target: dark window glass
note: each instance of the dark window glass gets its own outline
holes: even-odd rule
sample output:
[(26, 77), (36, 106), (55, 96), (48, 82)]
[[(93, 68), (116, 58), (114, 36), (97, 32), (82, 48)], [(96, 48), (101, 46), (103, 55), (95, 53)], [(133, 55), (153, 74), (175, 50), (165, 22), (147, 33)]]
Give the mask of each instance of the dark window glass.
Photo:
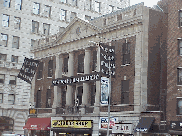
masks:
[(51, 89), (47, 89), (46, 104), (46, 107), (49, 108), (51, 107)]
[(182, 10), (179, 10), (179, 27), (182, 27)]
[(182, 115), (182, 98), (177, 98), (177, 115)]
[(95, 100), (96, 88), (96, 86), (95, 85), (91, 85), (91, 106), (94, 106)]
[(39, 90), (38, 89), (37, 94), (36, 107), (37, 108), (41, 108), (41, 91)]
[(124, 62), (121, 64), (125, 65), (126, 64), (130, 64), (130, 44), (128, 43), (124, 43), (122, 46), (122, 54), (123, 58), (122, 62)]
[(62, 108), (65, 108), (66, 100), (66, 91), (64, 89), (62, 92)]
[(177, 68), (177, 85), (182, 85), (182, 68)]
[(129, 81), (127, 80), (125, 80), (121, 82), (121, 104), (129, 104)]
[(78, 87), (78, 93), (77, 97), (79, 101), (79, 105), (83, 104), (82, 103), (82, 98), (83, 90), (83, 86), (79, 86), (81, 87)]
[(182, 55), (182, 39), (178, 39), (178, 52), (180, 53), (178, 53), (181, 57)]
[(48, 77), (52, 77), (53, 73), (53, 60), (50, 60), (48, 63)]
[(95, 71), (97, 67), (97, 51), (93, 51), (93, 62), (92, 71)]
[(42, 78), (43, 66), (43, 62), (40, 62), (38, 69), (37, 79), (38, 79)]
[(79, 56), (78, 54), (78, 73), (84, 73), (84, 54), (80, 54)]
[(68, 57), (66, 58), (64, 58), (64, 72), (68, 72)]

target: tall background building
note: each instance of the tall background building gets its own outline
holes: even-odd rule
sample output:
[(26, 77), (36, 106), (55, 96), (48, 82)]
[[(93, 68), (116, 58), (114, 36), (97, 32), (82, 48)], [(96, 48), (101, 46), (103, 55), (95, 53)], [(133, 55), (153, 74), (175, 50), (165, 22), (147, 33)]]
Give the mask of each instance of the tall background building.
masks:
[(173, 135), (181, 135), (182, 133), (182, 0), (173, 0), (175, 1), (167, 0), (160, 0), (158, 4), (167, 15), (168, 20), (167, 31), (167, 85), (166, 100), (166, 122), (169, 133)]
[[(57, 35), (58, 32), (62, 32), (72, 19), (77, 16), (78, 17), (87, 20), (112, 12), (115, 10), (119, 10), (128, 6), (129, 6), (129, 0), (104, 0), (106, 1), (100, 0), (47, 0), (48, 1), (40, 0), (1, 0), (0, 3), (0, 65), (0, 131), (9, 130), (15, 131), (16, 134), (24, 134), (23, 126), (25, 125), (25, 121), (28, 115), (28, 109), (30, 105), (33, 107), (34, 105), (29, 103), (31, 85), (20, 79), (16, 77), (18, 74), (23, 62), (25, 57), (33, 58), (33, 54), (29, 53), (30, 49), (36, 45), (40, 44), (36, 39), (44, 38), (45, 36), (50, 35), (57, 34), (55, 37), (52, 37), (52, 40), (56, 39)], [(50, 40), (46, 39), (43, 43)]]

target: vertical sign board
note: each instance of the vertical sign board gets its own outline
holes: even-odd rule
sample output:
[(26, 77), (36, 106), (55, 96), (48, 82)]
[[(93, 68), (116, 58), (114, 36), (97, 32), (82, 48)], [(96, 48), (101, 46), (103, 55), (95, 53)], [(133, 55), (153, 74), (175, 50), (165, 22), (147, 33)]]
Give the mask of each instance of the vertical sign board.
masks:
[[(100, 117), (100, 121), (99, 125), (100, 123), (99, 128), (102, 129), (107, 129), (108, 125), (108, 118), (106, 117)], [(111, 117), (110, 120), (109, 125), (109, 129), (110, 129), (114, 128), (112, 127), (116, 125), (114, 124), (119, 120), (117, 118), (113, 117)]]
[(101, 77), (101, 104), (108, 104), (109, 88), (109, 78), (105, 77)]
[[(100, 45), (101, 50), (100, 51), (100, 58), (101, 62), (100, 60), (101, 71), (104, 75), (109, 76), (109, 66), (111, 70), (111, 76), (114, 77), (115, 73), (115, 46), (109, 46), (102, 43)], [(110, 62), (110, 67), (109, 64), (109, 60)]]

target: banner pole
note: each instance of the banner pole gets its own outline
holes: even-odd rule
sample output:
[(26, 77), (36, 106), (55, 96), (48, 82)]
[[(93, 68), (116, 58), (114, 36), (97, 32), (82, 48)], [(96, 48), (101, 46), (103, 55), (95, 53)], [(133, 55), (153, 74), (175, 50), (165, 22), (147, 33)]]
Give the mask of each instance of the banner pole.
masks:
[(110, 117), (110, 100), (111, 86), (111, 73), (110, 60), (109, 61), (109, 76), (110, 74), (109, 81), (109, 89), (108, 102), (108, 123), (107, 132), (107, 136), (109, 136), (109, 131)]

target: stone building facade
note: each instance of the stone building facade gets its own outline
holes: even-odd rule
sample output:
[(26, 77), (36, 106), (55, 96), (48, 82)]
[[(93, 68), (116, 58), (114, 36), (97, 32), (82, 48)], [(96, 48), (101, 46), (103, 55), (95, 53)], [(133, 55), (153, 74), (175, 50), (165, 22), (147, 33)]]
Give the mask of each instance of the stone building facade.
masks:
[[(70, 23), (62, 33), (57, 37), (55, 41), (37, 45), (31, 50), (34, 54), (35, 59), (42, 62), (38, 69), (33, 83), (31, 95), (31, 103), (35, 102), (38, 112), (37, 117), (51, 117), (51, 121), (58, 120), (92, 120), (93, 124), (92, 129), (90, 134), (95, 135), (106, 135), (106, 130), (101, 127), (101, 118), (106, 118), (108, 115), (107, 106), (101, 104), (101, 92), (100, 88), (101, 82), (99, 81), (81, 84), (62, 86), (63, 87), (53, 86), (52, 81), (54, 79), (89, 74), (93, 72), (93, 71), (100, 72), (100, 48), (97, 46), (99, 42), (109, 45), (115, 46), (115, 58), (116, 68), (115, 78), (111, 78), (111, 115), (119, 122), (133, 124), (132, 134), (136, 134), (135, 129), (141, 116), (156, 117), (155, 124), (158, 128), (161, 120), (162, 120), (161, 115), (164, 114), (160, 109), (161, 87), (166, 87), (166, 83), (160, 81), (166, 80), (166, 28), (163, 24), (167, 22), (163, 12), (143, 6), (143, 2), (136, 5), (93, 19), (89, 23), (76, 17)], [(65, 131), (60, 131), (51, 127), (50, 135), (57, 134)], [(79, 111), (76, 111), (77, 106), (75, 102), (78, 98), (79, 102)], [(50, 105), (45, 106), (50, 102)]]
[[(129, 0), (117, 1), (112, 1), (108, 0), (104, 2), (101, 0), (96, 1), (92, 0), (49, 0), (45, 1), (39, 0), (0, 0), (0, 31), (1, 35), (0, 44), (1, 49), (0, 54), (0, 116), (1, 121), (11, 121), (13, 122), (8, 122), (10, 126), (9, 128), (3, 126), (6, 123), (1, 122), (3, 125), (1, 125), (1, 132), (5, 130), (13, 130), (17, 134), (23, 135), (24, 133), (23, 127), (27, 119), (29, 107), (34, 107), (34, 104), (29, 103), (31, 85), (20, 79), (16, 77), (21, 67), (25, 57), (29, 58), (33, 58), (34, 55), (30, 53), (30, 49), (37, 45), (36, 40), (37, 39), (43, 38), (48, 35), (52, 35), (63, 31), (64, 29), (75, 16), (79, 17), (83, 19), (89, 20), (95, 17), (129, 6)], [(50, 40), (50, 42), (56, 40), (54, 35)]]

